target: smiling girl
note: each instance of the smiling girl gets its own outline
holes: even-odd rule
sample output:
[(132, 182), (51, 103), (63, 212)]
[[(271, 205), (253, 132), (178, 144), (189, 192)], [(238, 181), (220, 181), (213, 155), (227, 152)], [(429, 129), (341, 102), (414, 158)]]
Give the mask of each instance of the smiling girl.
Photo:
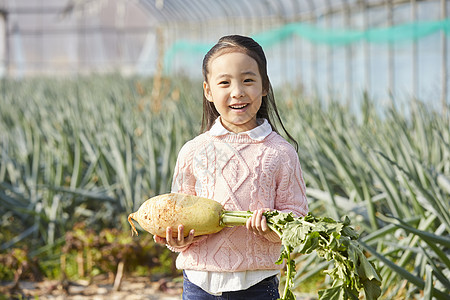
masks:
[[(304, 216), (308, 211), (304, 180), (296, 149), (278, 133), (272, 121), (277, 121), (291, 142), (298, 145), (284, 127), (278, 112), (267, 72), (266, 58), (260, 45), (249, 37), (234, 35), (222, 37), (205, 56), (203, 62), (204, 89), (202, 134), (185, 144), (179, 153), (173, 179), (172, 192), (191, 194), (216, 200), (223, 205), (225, 210), (249, 210), (254, 212), (245, 227), (226, 228), (219, 233), (194, 238), (194, 229), (184, 238), (183, 226), (173, 229), (169, 227), (166, 231), (166, 238), (154, 237), (157, 242), (165, 244), (174, 251), (180, 252), (177, 258), (177, 268), (184, 270), (183, 299), (279, 299), (278, 278), (282, 265), (275, 264), (281, 250), (281, 242), (278, 236), (268, 228), (263, 212), (274, 209), (285, 212), (292, 212), (297, 216)], [(172, 230), (177, 230), (177, 238), (172, 237)]]

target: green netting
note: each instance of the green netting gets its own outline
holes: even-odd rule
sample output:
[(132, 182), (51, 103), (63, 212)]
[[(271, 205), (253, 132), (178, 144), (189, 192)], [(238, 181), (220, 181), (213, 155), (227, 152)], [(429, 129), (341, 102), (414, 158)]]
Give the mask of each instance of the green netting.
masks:
[[(450, 18), (438, 21), (422, 21), (407, 23), (386, 28), (370, 28), (366, 30), (331, 29), (319, 27), (304, 23), (293, 23), (285, 25), (279, 28), (254, 35), (253, 38), (260, 43), (262, 47), (266, 49), (283, 41), (293, 36), (297, 36), (312, 43), (334, 46), (347, 45), (358, 42), (381, 43), (393, 43), (418, 40), (423, 37), (437, 32), (442, 31), (447, 35), (450, 33)], [(204, 55), (214, 44), (208, 44), (182, 40), (174, 43), (170, 49), (166, 52), (165, 59), (165, 64), (166, 70), (170, 70), (175, 56), (179, 52)]]

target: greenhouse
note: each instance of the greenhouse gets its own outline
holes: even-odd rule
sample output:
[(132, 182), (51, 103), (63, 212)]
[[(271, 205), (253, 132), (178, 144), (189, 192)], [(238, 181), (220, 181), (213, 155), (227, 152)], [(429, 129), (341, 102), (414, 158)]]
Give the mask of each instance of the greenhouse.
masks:
[[(187, 152), (185, 145), (212, 128), (204, 127), (207, 103), (213, 103), (209, 82), (203, 82), (202, 64), (206, 54), (224, 35), (250, 36), (265, 52), (270, 89), (263, 84), (262, 100), (273, 91), (274, 111), (266, 114), (271, 128), (290, 144), (295, 155), (273, 155), (278, 163), (269, 170), (245, 163), (266, 159), (261, 149), (258, 155), (243, 155), (247, 145), (218, 151), (217, 144), (193, 149), (192, 169), (203, 167), (208, 176), (186, 170), (180, 177), (197, 176), (191, 193), (212, 199), (228, 196), (226, 204), (237, 201), (234, 196), (247, 182), (237, 175), (246, 173), (254, 184), (260, 171), (264, 180), (291, 191), (290, 186), (298, 184), (305, 197), (310, 214), (302, 218), (271, 211), (263, 215), (283, 246), (279, 260), (286, 262), (278, 275), (280, 299), (447, 299), (450, 291), (450, 57), (450, 1), (444, 0), (25, 0), (0, 0), (0, 233), (0, 299), (54, 299), (61, 296), (70, 299), (181, 299), (184, 279), (175, 262), (183, 255), (160, 243), (140, 222), (131, 223), (138, 236), (134, 236), (126, 219), (148, 199), (172, 192), (180, 169), (179, 156)], [(238, 231), (254, 215), (249, 209), (226, 208), (228, 227), (224, 232)], [(232, 250), (239, 245), (230, 240), (212, 252), (233, 254), (221, 260), (233, 265), (262, 258), (248, 249), (245, 259)], [(213, 177), (222, 193), (218, 196), (206, 188)], [(257, 184), (248, 197), (272, 193)], [(285, 160), (288, 156), (299, 160), (298, 172)], [(248, 103), (235, 103), (229, 108), (236, 111), (245, 110)], [(226, 133), (242, 137), (242, 132), (233, 130), (223, 124)], [(236, 175), (229, 178), (217, 175), (219, 169)], [(298, 176), (287, 185), (281, 183), (290, 176)], [(185, 239), (197, 247), (202, 241)], [(217, 153), (229, 153), (234, 148), (230, 159)], [(252, 117), (258, 128), (264, 124)], [(283, 144), (275, 143), (266, 152)]]
[(158, 73), (187, 75), (200, 78), (200, 65), (203, 54), (220, 36), (232, 33), (254, 36), (266, 50), (271, 65), (270, 74), (274, 85), (292, 84), (301, 86), (307, 93), (330, 97), (338, 96), (349, 101), (366, 91), (372, 96), (384, 99), (394, 94), (397, 98), (414, 97), (421, 99), (432, 98), (439, 104), (448, 103), (449, 87), (448, 32), (449, 28), (447, 0), (426, 1), (384, 0), (295, 1), (291, 0), (273, 1), (231, 0), (225, 4), (218, 1), (195, 0), (190, 2), (157, 0), (141, 1), (74, 1), (11, 1), (3, 0), (0, 4), (1, 19), (0, 52), (1, 67), (0, 74), (17, 77), (39, 74), (73, 74), (117, 71), (125, 75), (134, 74), (153, 75)]

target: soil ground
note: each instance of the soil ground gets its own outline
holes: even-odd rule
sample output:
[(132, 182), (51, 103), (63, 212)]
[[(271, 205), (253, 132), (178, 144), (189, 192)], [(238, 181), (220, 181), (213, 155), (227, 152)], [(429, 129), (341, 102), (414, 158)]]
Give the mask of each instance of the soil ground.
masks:
[(35, 299), (44, 300), (48, 299), (57, 300), (152, 300), (180, 300), (182, 291), (182, 280), (170, 280), (162, 279), (157, 282), (152, 282), (146, 277), (134, 277), (132, 278), (124, 278), (121, 284), (119, 291), (115, 291), (110, 280), (98, 278), (94, 281), (90, 283), (87, 281), (65, 281), (67, 282), (45, 280), (41, 282), (35, 282), (21, 281), (16, 289), (11, 289), (13, 283), (1, 283), (0, 290), (1, 299)]
[[(161, 279), (155, 282), (151, 281), (148, 277), (124, 277), (119, 291), (115, 291), (111, 282), (108, 278), (99, 276), (95, 278), (92, 282), (84, 281), (67, 281), (47, 280), (40, 282), (21, 281), (18, 287), (12, 288), (13, 282), (0, 282), (0, 300), (12, 299), (57, 300), (180, 300), (182, 292), (182, 278), (168, 279)], [(297, 300), (311, 300), (318, 299), (313, 295), (303, 295), (297, 294)]]

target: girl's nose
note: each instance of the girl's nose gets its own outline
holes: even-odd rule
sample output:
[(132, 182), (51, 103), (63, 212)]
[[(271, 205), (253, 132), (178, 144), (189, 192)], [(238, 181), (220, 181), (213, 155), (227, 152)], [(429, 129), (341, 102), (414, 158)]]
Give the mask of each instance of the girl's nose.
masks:
[(236, 85), (232, 91), (231, 96), (234, 98), (239, 98), (244, 96), (244, 90), (241, 85), (237, 85), (237, 87)]

